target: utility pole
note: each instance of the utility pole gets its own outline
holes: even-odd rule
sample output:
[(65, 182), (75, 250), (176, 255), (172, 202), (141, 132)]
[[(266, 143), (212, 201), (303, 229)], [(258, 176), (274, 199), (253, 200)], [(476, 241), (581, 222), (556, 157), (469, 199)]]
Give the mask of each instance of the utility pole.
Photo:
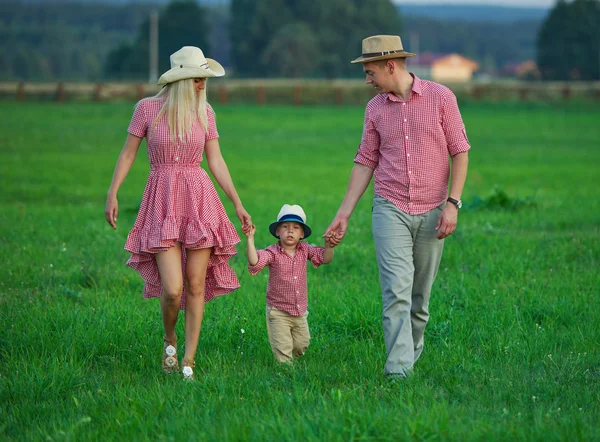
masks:
[(149, 82), (153, 84), (157, 82), (158, 78), (158, 40), (159, 36), (158, 27), (158, 20), (159, 16), (157, 11), (153, 10), (150, 15), (149, 28)]
[(410, 35), (409, 45), (410, 43), (409, 51), (416, 54), (414, 58), (415, 64), (419, 66), (419, 33), (417, 32), (412, 32)]

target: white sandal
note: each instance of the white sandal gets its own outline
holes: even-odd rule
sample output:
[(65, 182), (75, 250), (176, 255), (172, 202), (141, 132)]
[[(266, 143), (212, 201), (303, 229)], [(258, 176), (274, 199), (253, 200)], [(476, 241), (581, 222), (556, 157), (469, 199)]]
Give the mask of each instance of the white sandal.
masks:
[(186, 359), (182, 359), (182, 363), (183, 369), (182, 368), (183, 379), (186, 380), (192, 380), (194, 379), (194, 375), (195, 361)]
[(176, 350), (176, 345), (174, 345), (164, 336), (163, 340), (164, 340), (163, 360), (162, 361), (163, 371), (168, 374), (179, 371), (179, 367)]

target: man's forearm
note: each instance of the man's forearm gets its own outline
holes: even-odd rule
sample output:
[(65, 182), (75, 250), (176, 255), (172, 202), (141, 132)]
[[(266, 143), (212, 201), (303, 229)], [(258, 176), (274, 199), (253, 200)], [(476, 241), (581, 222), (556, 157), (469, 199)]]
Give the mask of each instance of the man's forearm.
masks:
[(341, 216), (348, 219), (371, 181), (374, 170), (361, 164), (355, 164), (352, 170), (346, 194), (342, 203), (337, 213), (337, 216)]
[(461, 152), (452, 157), (452, 175), (450, 191), (449, 196), (455, 199), (460, 200), (466, 179), (468, 166), (468, 152)]

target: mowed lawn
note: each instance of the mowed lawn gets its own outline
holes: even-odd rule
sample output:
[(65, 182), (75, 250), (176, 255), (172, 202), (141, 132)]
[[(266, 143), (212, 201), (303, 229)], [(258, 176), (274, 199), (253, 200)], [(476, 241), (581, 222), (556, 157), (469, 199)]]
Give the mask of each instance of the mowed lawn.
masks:
[[(309, 303), (312, 343), (305, 356), (290, 367), (275, 364), (269, 348), (264, 317), (267, 270), (252, 278), (246, 269), (244, 236), (232, 263), (243, 287), (207, 304), (197, 362), (197, 381), (190, 384), (161, 372), (162, 330), (158, 300), (142, 300), (139, 274), (125, 266), (124, 241), (135, 218), (149, 169), (144, 147), (119, 193), (120, 214), (116, 233), (103, 219), (105, 196), (135, 103), (0, 103), (0, 327), (0, 440), (132, 440), (271, 441), (528, 440), (550, 441), (599, 440), (600, 394), (600, 104), (566, 104), (460, 103), (471, 146), (469, 173), (456, 233), (446, 240), (444, 255), (431, 300), (425, 350), (408, 381), (390, 384), (382, 376), (385, 354), (381, 323), (381, 299), (371, 231), (371, 187), (352, 216), (349, 231), (330, 265), (309, 270)], [(314, 233), (310, 241), (322, 245), (322, 236), (343, 198), (362, 128), (364, 107), (295, 107), (215, 106), (222, 149), (239, 193), (258, 230), (255, 244), (262, 249), (274, 241), (267, 231), (283, 203), (303, 205)], [(179, 345), (184, 344), (182, 319), (178, 325)], [(229, 213), (235, 215), (230, 201), (223, 200)]]

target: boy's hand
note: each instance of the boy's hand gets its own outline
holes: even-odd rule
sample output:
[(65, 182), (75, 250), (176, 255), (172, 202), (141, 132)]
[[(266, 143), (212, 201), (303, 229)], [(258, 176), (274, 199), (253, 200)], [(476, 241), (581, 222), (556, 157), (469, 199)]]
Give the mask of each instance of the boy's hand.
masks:
[(334, 245), (329, 236), (324, 238), (325, 247), (328, 248), (334, 248), (337, 244)]
[(251, 224), (246, 230), (244, 233), (245, 233), (248, 238), (253, 238), (255, 234), (256, 230), (256, 229), (255, 225)]

